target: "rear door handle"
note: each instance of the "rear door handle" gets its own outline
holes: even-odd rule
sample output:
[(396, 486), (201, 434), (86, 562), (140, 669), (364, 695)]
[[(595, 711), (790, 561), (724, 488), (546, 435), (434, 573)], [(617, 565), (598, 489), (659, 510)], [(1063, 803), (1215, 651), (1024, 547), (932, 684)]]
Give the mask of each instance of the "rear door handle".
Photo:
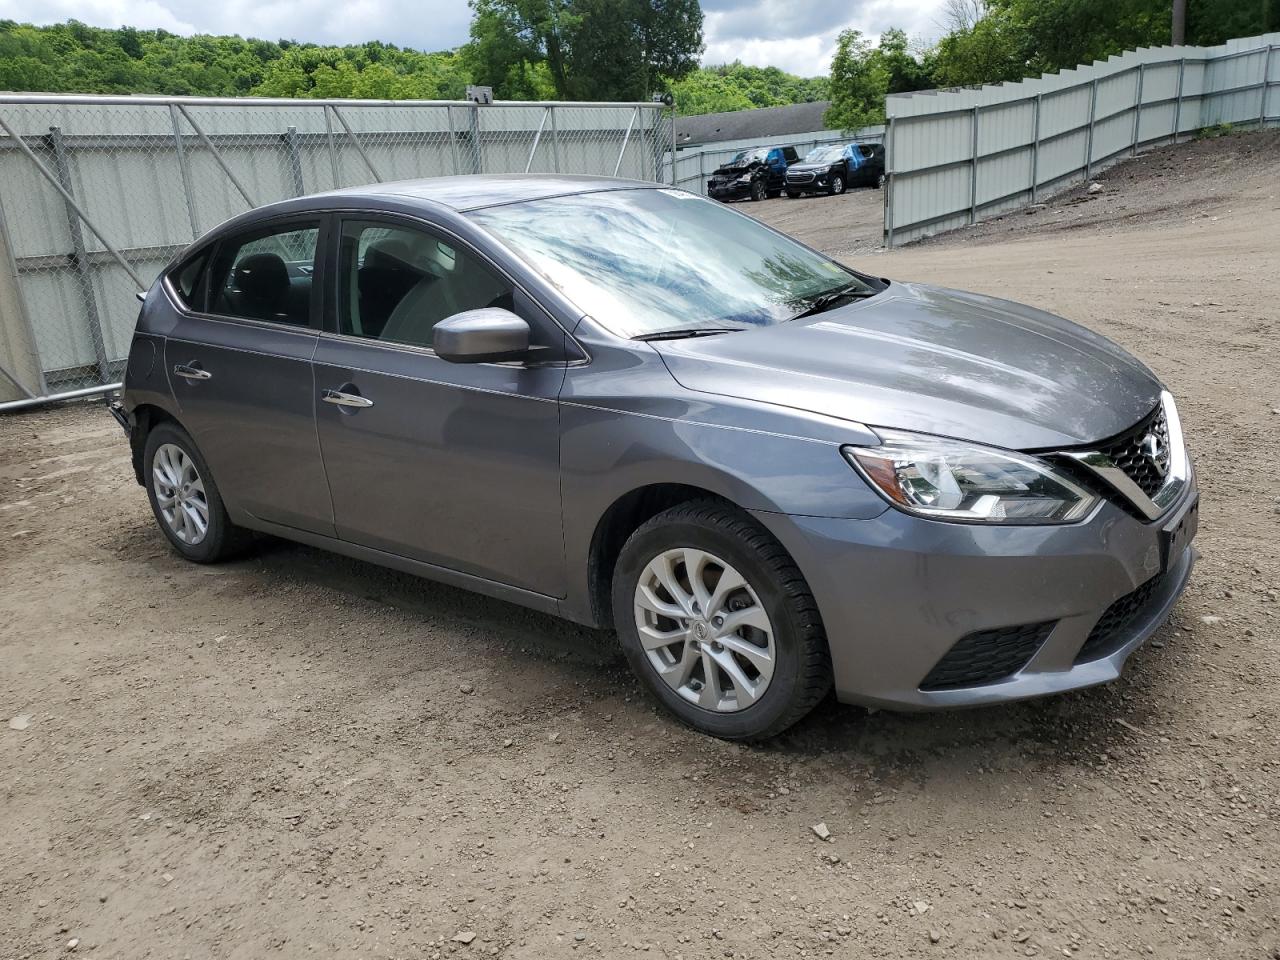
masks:
[(212, 374), (200, 367), (189, 364), (176, 364), (173, 369), (173, 373), (177, 376), (190, 380), (206, 380), (211, 379)]
[(334, 389), (326, 389), (322, 391), (321, 397), (324, 402), (343, 407), (356, 408), (369, 408), (375, 406), (373, 401), (357, 394), (349, 393)]

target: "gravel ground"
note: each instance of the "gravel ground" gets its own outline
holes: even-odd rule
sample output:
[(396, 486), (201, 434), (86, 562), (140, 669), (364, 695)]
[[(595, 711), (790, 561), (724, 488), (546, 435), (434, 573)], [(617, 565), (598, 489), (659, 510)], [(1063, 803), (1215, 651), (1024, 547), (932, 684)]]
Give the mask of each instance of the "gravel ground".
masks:
[[(1239, 137), (1176, 148), (1107, 173), (1101, 196), (1013, 216), (966, 234), (856, 261), (874, 272), (1007, 294), (1078, 318), (1137, 352), (1172, 384), (1193, 442), (1204, 494), (1198, 575), (1171, 620), (1114, 685), (1035, 703), (941, 715), (893, 715), (828, 704), (786, 736), (763, 748), (721, 743), (670, 722), (630, 679), (612, 638), (462, 592), (276, 541), (245, 561), (209, 569), (181, 563), (154, 529), (118, 430), (99, 405), (72, 405), (0, 420), (0, 878), (0, 958), (75, 956), (106, 958), (427, 957), (1023, 957), (1271, 958), (1280, 956), (1280, 770), (1277, 617), (1280, 391), (1275, 305), (1280, 297), (1280, 140)], [(833, 226), (804, 221), (863, 199), (765, 202), (761, 216), (795, 216), (794, 231), (834, 250)]]

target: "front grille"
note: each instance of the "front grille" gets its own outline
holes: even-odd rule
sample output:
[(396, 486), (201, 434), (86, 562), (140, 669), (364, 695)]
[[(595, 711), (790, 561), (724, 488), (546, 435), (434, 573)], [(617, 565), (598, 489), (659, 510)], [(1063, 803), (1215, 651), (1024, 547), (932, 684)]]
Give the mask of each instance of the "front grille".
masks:
[[(1136, 425), (1118, 436), (1098, 446), (1097, 450), (1104, 454), (1132, 480), (1137, 484), (1148, 497), (1154, 496), (1165, 483), (1167, 470), (1169, 443), (1168, 425), (1162, 403)], [(1166, 472), (1160, 471), (1144, 447), (1144, 440), (1150, 434), (1156, 435), (1161, 450), (1165, 451)]]
[(933, 668), (919, 687), (923, 690), (935, 690), (986, 685), (1005, 679), (1024, 667), (1041, 646), (1055, 625), (1056, 621), (992, 629), (969, 634), (959, 640)]
[(1095, 625), (1075, 659), (1076, 664), (1104, 658), (1119, 649), (1130, 637), (1129, 627), (1150, 606), (1153, 596), (1159, 592), (1166, 574), (1161, 574), (1148, 580), (1133, 591), (1117, 600), (1109, 606)]
[(787, 181), (793, 183), (803, 183), (812, 181), (815, 178), (813, 173), (802, 172), (800, 173), (789, 173), (785, 176)]

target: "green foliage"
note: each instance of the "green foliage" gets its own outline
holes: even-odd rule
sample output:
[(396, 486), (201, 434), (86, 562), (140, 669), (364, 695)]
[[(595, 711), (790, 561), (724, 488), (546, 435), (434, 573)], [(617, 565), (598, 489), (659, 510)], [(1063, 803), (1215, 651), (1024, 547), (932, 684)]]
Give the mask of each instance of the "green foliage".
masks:
[(1228, 136), (1234, 132), (1234, 125), (1229, 122), (1221, 122), (1200, 130), (1197, 135), (1197, 139), (1212, 139), (1224, 136)]
[(507, 99), (527, 94), (526, 82), (543, 66), (557, 96), (566, 100), (643, 100), (669, 81), (679, 80), (695, 69), (702, 46), (702, 13), (698, 0), (470, 0), (474, 14), (470, 41), (463, 55), (477, 81), (494, 87), (496, 96)]
[[(979, 0), (965, 9), (978, 13), (975, 19), (956, 23), (936, 47), (933, 78), (938, 87), (1011, 81), (1069, 68), (1143, 46), (1159, 46), (1170, 42), (1171, 0)], [(1280, 0), (1188, 0), (1187, 44), (1212, 46), (1232, 37), (1249, 36), (1280, 29)]]
[(671, 86), (676, 102), (676, 108), (681, 115), (694, 115), (817, 101), (828, 99), (830, 84), (826, 77), (803, 78), (772, 67), (760, 68), (736, 62), (727, 65), (699, 68)]
[(179, 37), (162, 30), (98, 29), (73, 21), (42, 28), (0, 20), (0, 89), (24, 91), (137, 94), (365, 98), (462, 98), (468, 78), (458, 53), (422, 53), (375, 42), (345, 47), (324, 47), (223, 36)]
[(883, 123), (885, 115), (884, 99), (887, 94), (915, 91), (933, 86), (928, 64), (911, 53), (907, 36), (902, 30), (892, 29), (881, 35), (878, 45), (874, 47), (858, 30), (844, 30), (838, 37), (836, 53), (833, 58), (830, 85), (832, 105), (824, 116), (827, 127), (847, 130)]

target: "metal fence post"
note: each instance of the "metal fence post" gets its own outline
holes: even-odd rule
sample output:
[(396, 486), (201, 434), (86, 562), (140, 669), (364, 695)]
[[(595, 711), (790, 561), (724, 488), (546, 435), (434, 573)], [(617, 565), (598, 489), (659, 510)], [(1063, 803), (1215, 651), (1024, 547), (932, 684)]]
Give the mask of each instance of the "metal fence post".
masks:
[(174, 137), (175, 149), (184, 191), (184, 196), (193, 239), (198, 238), (200, 234), (195, 209), (194, 196), (187, 159), (176, 107), (170, 102), (169, 111)]
[(56, 175), (67, 197), (64, 202), (67, 225), (73, 248), (72, 258), (78, 285), (85, 305), (91, 339), (100, 383), (110, 383), (109, 364), (93, 280), (92, 271), (88, 262), (82, 227), (74, 199), (74, 189), (71, 176), (67, 150), (61, 128), (57, 126), (50, 126), (49, 139), (53, 150)]
[(325, 122), (327, 144), (333, 182), (333, 187), (337, 189), (341, 186), (335, 138), (328, 104), (322, 105)]
[(461, 173), (458, 151), (457, 136), (452, 117), (452, 106), (445, 106), (446, 117), (449, 133), (450, 144), (454, 173), (456, 175)]
[(894, 143), (895, 117), (888, 117), (886, 121), (885, 142), (885, 182), (884, 186), (883, 211), (884, 230), (886, 247), (892, 250), (894, 243), (894, 230), (893, 207), (895, 184), (894, 156), (893, 151)]
[(979, 107), (975, 105), (972, 109), (972, 151), (970, 185), (970, 223), (975, 225), (976, 221), (977, 192), (979, 135), (978, 131)]
[(1088, 121), (1086, 135), (1085, 161), (1084, 170), (1086, 183), (1090, 180), (1092, 171), (1092, 159), (1097, 98), (1098, 82), (1096, 77), (1092, 82)]
[(478, 174), (483, 172), (483, 157), (480, 134), (479, 103), (472, 103), (469, 120), (473, 154), (472, 167), (472, 172)]
[(1185, 56), (1180, 59), (1176, 95), (1176, 102), (1171, 142), (1176, 144), (1178, 139), (1180, 128), (1180, 120), (1183, 98), (1184, 77), (1186, 60)]
[(1268, 45), (1262, 61), (1262, 72), (1260, 92), (1259, 125), (1260, 130), (1265, 128), (1269, 78), (1271, 56), (1275, 45)]
[(553, 168), (556, 173), (560, 173), (560, 155), (556, 113), (556, 107), (553, 105), (548, 108), (550, 114), (552, 143), (553, 155)]
[(290, 125), (287, 129), (284, 139), (288, 153), (290, 170), (295, 197), (304, 195), (305, 193), (298, 140), (297, 130), (296, 126)]
[(1132, 137), (1132, 148), (1131, 155), (1136, 156), (1137, 148), (1139, 141), (1141, 116), (1144, 93), (1145, 64), (1138, 64), (1138, 75), (1137, 88)]
[(1039, 153), (1042, 101), (1042, 94), (1037, 94), (1033, 102), (1034, 108), (1033, 133), (1032, 140), (1031, 189), (1031, 203), (1038, 203), (1039, 170)]
[(669, 142), (672, 159), (672, 184), (674, 187), (677, 183), (675, 157), (676, 159), (676, 110), (673, 102), (673, 104), (669, 111), (669, 128), (670, 138)]
[(645, 132), (647, 123), (646, 111), (641, 111), (637, 108), (639, 123), (637, 133), (640, 155), (640, 180), (649, 179), (647, 175), (646, 148)]

